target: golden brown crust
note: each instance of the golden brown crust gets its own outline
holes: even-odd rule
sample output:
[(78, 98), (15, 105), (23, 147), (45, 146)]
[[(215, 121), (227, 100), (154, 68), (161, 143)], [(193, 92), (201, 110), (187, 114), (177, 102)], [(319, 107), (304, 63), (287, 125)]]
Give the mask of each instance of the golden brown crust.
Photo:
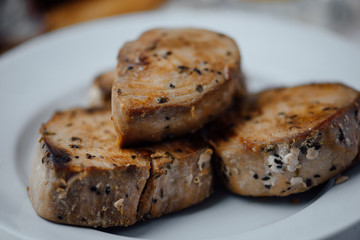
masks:
[(197, 29), (154, 29), (144, 33), (135, 41), (126, 43), (119, 53), (117, 70), (118, 76), (113, 85), (112, 94), (112, 106), (114, 125), (118, 135), (118, 143), (122, 146), (129, 146), (140, 142), (159, 141), (170, 135), (177, 136), (196, 131), (206, 123), (226, 110), (237, 90), (244, 91), (244, 87), (240, 65), (240, 53), (234, 41), (223, 35), (208, 31)]
[(291, 88), (268, 90), (248, 98), (246, 106), (242, 109), (238, 109), (226, 116), (216, 126), (221, 127), (224, 134), (215, 134), (211, 139), (216, 152), (221, 158), (220, 162), (226, 186), (233, 192), (244, 195), (261, 196), (284, 196), (294, 193), (306, 191), (310, 188), (326, 181), (350, 166), (357, 153), (360, 136), (360, 117), (359, 112), (360, 96), (358, 92), (341, 84), (314, 84)]
[[(140, 219), (155, 217), (187, 207), (200, 202), (210, 195), (212, 187), (212, 176), (210, 163), (206, 162), (200, 169), (198, 163), (203, 153), (209, 150), (207, 146), (201, 139), (187, 138), (151, 146), (134, 149), (120, 149), (115, 143), (116, 137), (110, 117), (111, 113), (109, 109), (74, 109), (56, 113), (41, 129), (39, 142), (31, 173), (29, 195), (32, 203), (38, 215), (49, 220), (60, 223), (95, 227), (128, 226)], [(187, 184), (180, 184), (183, 176), (202, 173), (202, 185), (191, 182)], [(154, 202), (153, 198), (161, 193), (160, 201), (169, 206), (165, 209), (153, 207), (159, 205)], [(143, 206), (150, 206), (152, 211), (145, 211)], [(172, 167), (171, 172), (167, 167)], [(176, 208), (171, 204), (176, 203)], [(151, 192), (157, 194), (147, 194)]]

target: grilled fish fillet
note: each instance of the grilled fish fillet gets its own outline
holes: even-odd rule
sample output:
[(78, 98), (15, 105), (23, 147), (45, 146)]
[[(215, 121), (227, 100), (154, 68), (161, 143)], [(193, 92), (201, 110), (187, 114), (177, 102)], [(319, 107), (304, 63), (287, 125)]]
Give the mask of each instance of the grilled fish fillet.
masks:
[(34, 208), (39, 216), (52, 221), (67, 224), (96, 227), (125, 226), (133, 224), (139, 220), (156, 217), (185, 208), (200, 202), (209, 196), (212, 190), (212, 172), (210, 162), (212, 151), (200, 138), (182, 139), (156, 145), (134, 149), (121, 149), (115, 144), (116, 136), (111, 119), (111, 111), (96, 109), (74, 109), (55, 113), (51, 120), (42, 126), (36, 156), (33, 162), (30, 179), (29, 196)]
[(211, 142), (219, 159), (219, 163), (221, 167), (221, 174), (225, 184), (229, 190), (237, 194), (255, 196), (284, 196), (305, 191), (328, 180), (341, 172), (351, 165), (358, 152), (360, 133), (360, 115), (359, 111), (360, 97), (359, 92), (340, 84), (314, 84), (288, 88), (268, 90), (249, 97), (243, 108), (237, 106), (212, 128), (213, 134)]
[(93, 107), (105, 107), (110, 108), (111, 106), (111, 94), (112, 84), (116, 76), (116, 72), (115, 70), (111, 70), (101, 74), (95, 78), (89, 90), (89, 94), (90, 106)]
[(125, 44), (121, 49), (118, 55), (117, 78), (113, 83), (112, 96), (112, 116), (118, 137), (117, 141), (120, 146), (129, 146), (141, 142), (159, 141), (165, 137), (177, 136), (196, 131), (210, 120), (220, 115), (231, 105), (232, 99), (236, 91), (241, 92), (245, 88), (240, 67), (240, 54), (236, 43), (230, 38), (222, 34), (199, 29), (156, 29), (145, 32), (136, 40)]

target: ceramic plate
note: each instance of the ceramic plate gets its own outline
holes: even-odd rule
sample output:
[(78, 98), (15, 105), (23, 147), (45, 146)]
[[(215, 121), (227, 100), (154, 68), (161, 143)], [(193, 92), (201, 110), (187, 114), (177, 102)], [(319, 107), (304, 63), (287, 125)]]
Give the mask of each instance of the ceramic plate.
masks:
[(15, 237), (33, 239), (124, 239), (129, 238), (154, 239), (275, 239), (316, 239), (332, 235), (360, 220), (360, 192), (356, 190), (360, 184), (359, 169), (354, 168), (348, 172), (350, 180), (344, 184), (333, 186), (331, 181), (304, 194), (283, 198), (251, 198), (232, 195), (225, 191), (219, 190), (205, 202), (181, 212), (172, 214), (126, 228), (94, 229), (69, 226), (51, 223), (37, 216), (27, 196), (26, 188), (28, 184), (29, 168), (41, 123), (47, 121), (54, 110), (87, 105), (87, 90), (93, 78), (98, 74), (115, 66), (117, 51), (124, 42), (135, 38), (145, 30), (157, 27), (200, 27), (228, 34), (236, 40), (242, 52), (243, 69), (247, 77), (249, 89), (255, 91), (271, 87), (323, 81), (340, 81), (359, 90), (360, 86), (360, 49), (341, 38), (325, 31), (290, 21), (232, 11), (186, 10), (164, 10), (105, 19), (72, 27), (41, 36), (22, 45), (0, 56), (0, 88), (1, 124), (0, 144), (1, 148), (0, 169), (0, 229)]

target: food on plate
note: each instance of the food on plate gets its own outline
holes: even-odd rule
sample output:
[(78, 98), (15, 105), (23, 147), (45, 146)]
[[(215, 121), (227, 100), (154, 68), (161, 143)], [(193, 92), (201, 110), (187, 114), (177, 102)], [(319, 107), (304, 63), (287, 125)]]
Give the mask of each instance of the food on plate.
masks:
[[(212, 194), (213, 178), (211, 159), (215, 150), (217, 168), (226, 187), (236, 194), (252, 196), (284, 196), (305, 191), (334, 177), (353, 164), (359, 150), (360, 128), (360, 93), (342, 84), (315, 84), (267, 90), (256, 94), (247, 94), (240, 66), (240, 54), (235, 42), (225, 35), (200, 29), (187, 28), (183, 29), (156, 29), (145, 32), (136, 40), (125, 44), (119, 52), (117, 69), (103, 73), (96, 78), (89, 91), (91, 108), (84, 109), (78, 108), (56, 112), (48, 122), (42, 125), (30, 176), (29, 197), (38, 215), (51, 221), (67, 224), (95, 227), (128, 226), (138, 221), (156, 217), (183, 209), (201, 202)], [(202, 128), (205, 124), (210, 124), (203, 130), (213, 148), (194, 132)], [(345, 182), (347, 178), (342, 176), (335, 183)]]
[(117, 143), (121, 146), (131, 146), (140, 142), (152, 142), (159, 141), (165, 138), (177, 136), (196, 131), (208, 122), (222, 113), (229, 107), (236, 92), (243, 92), (245, 88), (240, 67), (240, 54), (236, 43), (230, 38), (222, 34), (200, 29), (187, 28), (183, 29), (156, 29), (145, 32), (136, 40), (125, 44), (118, 53), (117, 77), (113, 84), (112, 95), (112, 115), (116, 131), (118, 135)]
[(30, 179), (29, 196), (34, 208), (39, 216), (52, 221), (61, 223), (94, 227), (127, 226), (135, 223), (136, 221), (160, 216), (167, 213), (174, 212), (198, 203), (208, 197), (212, 191), (212, 171), (210, 163), (212, 151), (201, 138), (193, 136), (165, 142), (151, 146), (133, 149), (120, 149), (116, 144), (116, 136), (111, 119), (111, 109), (91, 109), (78, 109), (56, 112), (47, 123), (42, 125), (36, 155), (33, 162)]
[(360, 133), (360, 94), (355, 90), (341, 84), (313, 84), (287, 88), (282, 88), (263, 91), (248, 97), (214, 125), (212, 131), (216, 133), (211, 135), (211, 142), (216, 153), (219, 157), (222, 178), (227, 188), (236, 194), (255, 196), (285, 196), (295, 193), (303, 192), (332, 178), (350, 166), (353, 162), (358, 152)]
[(111, 70), (103, 73), (97, 76), (93, 82), (90, 88), (89, 92), (90, 106), (93, 107), (105, 107), (105, 106), (109, 108), (111, 107), (111, 92), (112, 84), (116, 76), (116, 74), (115, 70)]

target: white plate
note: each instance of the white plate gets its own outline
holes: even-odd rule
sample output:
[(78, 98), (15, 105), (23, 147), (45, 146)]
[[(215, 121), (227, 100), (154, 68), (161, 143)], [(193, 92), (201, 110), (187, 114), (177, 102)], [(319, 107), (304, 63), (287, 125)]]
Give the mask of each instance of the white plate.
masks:
[(241, 49), (243, 56), (243, 66), (249, 81), (249, 88), (253, 91), (273, 86), (290, 85), (312, 81), (340, 81), (358, 89), (360, 85), (360, 49), (338, 37), (326, 32), (296, 23), (233, 11), (207, 11), (161, 10), (154, 12), (123, 16), (93, 22), (69, 28), (48, 34), (28, 42), (0, 57), (1, 132), (0, 137), (1, 155), (0, 162), (0, 229), (21, 238), (38, 239), (123, 239), (127, 237), (155, 239), (206, 239), (210, 238), (233, 239), (275, 239), (316, 239), (329, 236), (360, 220), (360, 193), (356, 190), (360, 184), (360, 176), (355, 168), (349, 172), (350, 180), (344, 184), (332, 187), (330, 183), (300, 196), (300, 203), (296, 205), (290, 203), (291, 198), (266, 198), (256, 199), (236, 196), (219, 191), (204, 203), (179, 213), (173, 214), (127, 228), (115, 228), (104, 230), (99, 230), (55, 224), (42, 219), (36, 215), (27, 196), (26, 187), (28, 183), (29, 167), (40, 124), (46, 121), (55, 109), (86, 104), (86, 92), (93, 76), (115, 66), (115, 59), (119, 48), (124, 42), (135, 38), (143, 31), (150, 28), (165, 26), (171, 27), (184, 26), (202, 27), (222, 32), (235, 38)]

